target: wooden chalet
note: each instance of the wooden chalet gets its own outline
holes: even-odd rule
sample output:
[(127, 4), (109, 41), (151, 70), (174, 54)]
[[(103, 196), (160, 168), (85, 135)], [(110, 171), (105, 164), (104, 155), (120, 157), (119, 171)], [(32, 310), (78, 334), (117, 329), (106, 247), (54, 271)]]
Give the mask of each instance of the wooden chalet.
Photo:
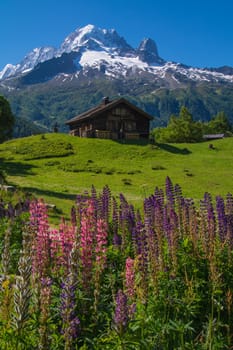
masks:
[(132, 139), (149, 138), (149, 124), (153, 117), (123, 98), (118, 99), (111, 101), (107, 97), (103, 99), (101, 104), (77, 116), (66, 122), (70, 129), (70, 134), (74, 136), (99, 138), (119, 140), (120, 139)]

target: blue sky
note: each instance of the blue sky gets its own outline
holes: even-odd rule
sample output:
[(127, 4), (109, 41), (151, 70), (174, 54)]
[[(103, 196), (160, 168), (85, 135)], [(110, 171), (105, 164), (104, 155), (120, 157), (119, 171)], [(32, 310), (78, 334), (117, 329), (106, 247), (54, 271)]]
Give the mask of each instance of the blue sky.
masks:
[(22, 60), (25, 55), (35, 47), (48, 46), (59, 47), (64, 38), (77, 28), (89, 24), (93, 24), (101, 28), (115, 28), (119, 35), (123, 36), (131, 46), (137, 47), (143, 38), (148, 37), (154, 39), (157, 44), (160, 56), (166, 60), (174, 61), (198, 67), (217, 67), (225, 65), (233, 66), (233, 0), (223, 0), (219, 1), (209, 0), (126, 0), (88, 0), (84, 1), (76, 0), (0, 0), (0, 30), (1, 34), (0, 47), (0, 70), (8, 63), (16, 64)]

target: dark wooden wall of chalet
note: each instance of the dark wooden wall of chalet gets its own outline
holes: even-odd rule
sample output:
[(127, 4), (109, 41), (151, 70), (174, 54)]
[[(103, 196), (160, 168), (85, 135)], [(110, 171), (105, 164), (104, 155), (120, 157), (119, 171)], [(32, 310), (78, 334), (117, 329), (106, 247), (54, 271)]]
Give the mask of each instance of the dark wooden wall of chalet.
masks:
[(142, 116), (137, 113), (136, 118), (135, 116), (136, 121), (136, 125), (137, 131), (142, 132), (149, 132), (149, 123), (150, 123), (149, 119), (146, 118)]
[(100, 115), (93, 119), (93, 129), (96, 130), (106, 130), (107, 113), (108, 112), (106, 112), (101, 115)]

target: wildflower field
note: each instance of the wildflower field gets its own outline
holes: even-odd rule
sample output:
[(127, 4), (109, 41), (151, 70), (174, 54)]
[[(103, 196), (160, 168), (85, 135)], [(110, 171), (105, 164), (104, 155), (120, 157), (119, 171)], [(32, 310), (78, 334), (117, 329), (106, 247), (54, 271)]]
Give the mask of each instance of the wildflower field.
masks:
[(0, 349), (18, 350), (25, 349), (66, 349), (140, 349), (151, 350), (196, 349), (233, 349), (233, 197), (230, 193), (223, 197), (212, 198), (211, 193), (205, 193), (199, 204), (183, 196), (181, 188), (167, 177), (164, 188), (155, 188), (154, 193), (145, 198), (140, 211), (129, 204), (122, 193), (117, 200), (111, 193), (111, 189), (106, 186), (98, 193), (94, 187), (82, 195), (78, 195), (71, 210), (70, 220), (61, 219), (59, 227), (55, 229), (49, 222), (45, 203), (40, 199), (21, 202), (16, 208), (2, 201), (0, 205), (1, 265), (0, 302)]

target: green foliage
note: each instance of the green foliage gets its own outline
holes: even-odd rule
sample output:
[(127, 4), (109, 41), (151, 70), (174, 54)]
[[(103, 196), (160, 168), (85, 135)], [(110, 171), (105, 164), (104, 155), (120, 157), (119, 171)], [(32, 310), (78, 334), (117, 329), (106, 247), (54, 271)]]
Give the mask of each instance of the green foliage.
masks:
[(221, 134), (219, 133), (227, 134), (232, 132), (232, 126), (227, 115), (223, 112), (219, 112), (217, 115), (212, 118), (209, 122), (204, 124), (204, 130), (206, 134)]
[(2, 142), (9, 139), (12, 136), (14, 123), (14, 116), (13, 116), (9, 102), (2, 96), (0, 96), (0, 142)]
[(34, 135), (40, 134), (48, 131), (47, 128), (41, 126), (37, 123), (27, 119), (21, 117), (17, 117), (16, 119), (15, 117), (15, 123), (13, 133), (13, 137), (16, 138), (24, 137)]
[(151, 137), (155, 142), (168, 143), (183, 143), (185, 142), (190, 143), (203, 141), (203, 134), (217, 134), (222, 133), (230, 136), (232, 131), (232, 126), (228, 118), (224, 112), (220, 112), (208, 122), (195, 122), (190, 112), (186, 107), (182, 106), (178, 117), (173, 115), (171, 116), (167, 126), (162, 128), (160, 127), (155, 129), (151, 131)]
[(170, 142), (179, 143), (190, 142), (192, 143), (197, 142), (202, 140), (202, 129), (200, 123), (194, 121), (192, 116), (188, 109), (183, 106), (180, 111), (179, 117), (171, 116), (167, 127), (165, 128), (159, 128), (154, 130), (153, 134), (156, 142), (167, 143), (172, 143)]
[(211, 116), (216, 115), (219, 111), (223, 111), (229, 116), (229, 120), (233, 123), (233, 107), (231, 103), (233, 98), (233, 94), (231, 85), (207, 84), (192, 86), (184, 84), (180, 88), (171, 90), (162, 87), (158, 81), (152, 81), (146, 84), (143, 78), (138, 77), (137, 79), (128, 77), (127, 80), (116, 80), (92, 79), (92, 84), (88, 84), (81, 80), (78, 82), (66, 82), (62, 87), (51, 81), (44, 84), (38, 84), (25, 87), (18, 82), (17, 88), (10, 91), (4, 91), (4, 96), (9, 100), (13, 112), (16, 118), (23, 118), (26, 120), (36, 121), (36, 125), (45, 127), (48, 132), (53, 130), (56, 121), (59, 125), (59, 132), (67, 131), (65, 121), (100, 103), (102, 98), (107, 95), (111, 98), (116, 98), (120, 96), (124, 96), (139, 107), (143, 109), (155, 118), (151, 123), (151, 128), (162, 126), (166, 126), (171, 115), (178, 115), (181, 107), (185, 105), (196, 120), (206, 121), (210, 120)]

